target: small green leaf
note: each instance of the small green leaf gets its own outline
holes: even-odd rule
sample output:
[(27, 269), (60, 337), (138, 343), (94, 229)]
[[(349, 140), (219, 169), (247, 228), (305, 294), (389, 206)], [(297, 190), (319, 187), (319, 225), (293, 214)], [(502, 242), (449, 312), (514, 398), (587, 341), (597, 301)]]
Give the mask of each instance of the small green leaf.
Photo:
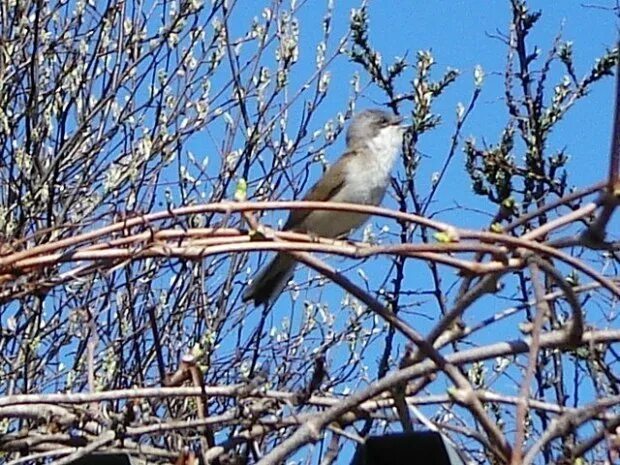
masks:
[(450, 242), (450, 240), (448, 234), (445, 232), (438, 232), (434, 234), (434, 238), (439, 242), (441, 243), (445, 243)]
[(256, 230), (252, 230), (248, 232), (250, 239), (250, 241), (262, 241), (266, 239), (266, 237), (264, 232), (261, 227), (260, 229)]
[(510, 210), (511, 210), (515, 207), (516, 203), (513, 197), (509, 197), (502, 201), (502, 206)]
[(574, 353), (576, 357), (580, 359), (585, 360), (589, 359), (591, 355), (589, 348), (585, 347), (580, 347), (576, 349)]
[(241, 202), (246, 200), (247, 198), (247, 183), (245, 179), (241, 177), (237, 183), (237, 184), (234, 195), (234, 199), (237, 201)]
[(453, 228), (449, 228), (448, 230), (436, 232), (433, 237), (440, 243), (444, 243), (459, 242), (459, 236), (457, 230)]
[(567, 283), (574, 287), (579, 285), (579, 277), (578, 273), (574, 270), (572, 270), (566, 277), (565, 279)]
[(196, 358), (200, 358), (204, 353), (200, 344), (199, 343), (195, 343), (191, 350), (191, 355)]

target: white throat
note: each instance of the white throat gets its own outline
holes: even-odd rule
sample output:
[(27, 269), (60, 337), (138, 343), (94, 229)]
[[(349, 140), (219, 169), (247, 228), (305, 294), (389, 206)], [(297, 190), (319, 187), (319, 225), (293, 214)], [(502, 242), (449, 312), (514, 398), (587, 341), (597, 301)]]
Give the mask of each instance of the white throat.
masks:
[(373, 158), (374, 162), (372, 168), (376, 170), (376, 175), (385, 178), (389, 178), (391, 172), (402, 144), (403, 129), (397, 126), (391, 126), (381, 129), (378, 135), (368, 141), (367, 145), (369, 158)]
[[(354, 147), (355, 154), (346, 159), (347, 163), (344, 168), (345, 181), (342, 187), (331, 199), (332, 201), (362, 204), (375, 206), (380, 204), (390, 183), (391, 171), (399, 152), (402, 140), (402, 130), (396, 126), (383, 129), (375, 138), (367, 140), (365, 144), (360, 144)], [(307, 227), (317, 234), (329, 237), (334, 237), (345, 234), (357, 228), (366, 221), (368, 215), (356, 213), (313, 212), (308, 218)]]
[(357, 148), (358, 154), (350, 159), (347, 171), (347, 183), (340, 201), (376, 205), (380, 203), (390, 182), (391, 172), (401, 147), (403, 130), (399, 127), (391, 126), (381, 130), (378, 135), (367, 141), (365, 145)]

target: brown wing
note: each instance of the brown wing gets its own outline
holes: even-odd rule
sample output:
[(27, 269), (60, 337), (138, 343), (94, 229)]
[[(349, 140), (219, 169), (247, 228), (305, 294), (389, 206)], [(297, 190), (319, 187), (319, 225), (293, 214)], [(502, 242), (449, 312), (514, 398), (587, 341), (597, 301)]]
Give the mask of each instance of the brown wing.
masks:
[[(303, 199), (309, 201), (330, 201), (342, 188), (345, 181), (345, 172), (346, 160), (356, 155), (354, 151), (349, 151), (344, 153), (338, 161), (334, 165), (330, 166), (322, 177), (306, 194)], [(312, 210), (292, 210), (289, 215), (288, 219), (283, 229), (286, 230), (293, 230), (299, 227)]]

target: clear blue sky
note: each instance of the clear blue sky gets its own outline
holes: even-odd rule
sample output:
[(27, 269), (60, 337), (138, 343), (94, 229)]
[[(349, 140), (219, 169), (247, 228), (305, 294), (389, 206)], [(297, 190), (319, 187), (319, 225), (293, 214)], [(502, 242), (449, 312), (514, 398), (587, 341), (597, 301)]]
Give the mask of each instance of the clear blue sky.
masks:
[[(466, 103), (473, 91), (473, 69), (480, 64), (486, 73), (482, 95), (463, 132), (464, 137), (473, 136), (479, 141), (496, 142), (508, 118), (503, 100), (506, 45), (489, 36), (499, 31), (506, 33), (510, 18), (509, 0), (370, 0), (370, 42), (388, 64), (397, 56), (407, 55), (413, 63), (418, 50), (431, 50), (437, 63), (434, 76), (439, 77), (448, 67), (460, 70), (461, 76), (436, 103), (435, 112), (442, 115), (443, 123), (440, 128), (423, 137), (418, 147), (424, 156), (417, 174), (418, 187), (422, 193), (429, 191), (432, 174), (440, 169), (448, 152), (455, 121), (455, 110), (459, 102)], [(613, 104), (613, 79), (608, 78), (594, 86), (591, 94), (577, 105), (559, 125), (549, 141), (550, 151), (564, 148), (571, 158), (569, 169), (569, 185), (586, 186), (605, 177), (607, 171)], [(617, 23), (612, 10), (582, 6), (585, 0), (529, 1), (532, 9), (542, 8), (543, 14), (530, 39), (530, 46), (538, 45), (544, 57), (559, 33), (574, 44), (575, 65), (578, 77), (587, 73), (597, 57), (616, 41)], [(300, 29), (300, 61), (291, 80), (305, 80), (315, 69), (315, 48), (321, 37), (321, 24), (328, 0), (307, 0), (298, 14)], [(455, 206), (455, 202), (493, 214), (495, 209), (485, 201), (473, 195), (465, 171), (461, 145), (430, 211), (436, 212)], [(353, 73), (358, 67), (342, 57), (330, 68), (332, 78), (326, 102), (319, 111), (311, 132), (344, 109), (351, 90), (349, 82)], [(195, 135), (182, 151), (191, 150), (198, 158), (210, 157), (209, 175), (217, 175), (218, 132), (223, 124), (221, 118), (205, 131)], [(281, 328), (285, 319), (289, 319), (297, 326), (304, 316), (303, 295), (291, 306), (291, 292), (287, 291), (276, 304), (266, 325)], [(262, 9), (273, 2), (263, 0), (238, 0), (230, 34), (234, 37), (243, 36), (254, 16), (260, 17)], [(333, 33), (329, 51), (348, 29), (350, 9), (359, 6), (359, 1), (334, 0)], [(452, 209), (439, 214), (438, 218), (466, 227), (483, 228), (488, 226), (489, 216)], [(407, 290), (421, 291), (431, 289), (425, 264), (411, 261), (407, 266)], [(361, 265), (370, 279), (371, 289), (376, 287), (389, 262), (384, 258), (374, 258)], [(336, 285), (327, 285), (321, 291), (320, 300), (332, 311), (339, 309), (343, 293)], [(358, 100), (357, 109), (378, 106), (386, 101), (380, 92), (369, 85)], [(375, 378), (376, 362), (383, 348), (382, 338), (363, 353), (371, 378)], [(416, 311), (437, 318), (437, 304), (429, 297), (420, 298)], [(330, 371), (336, 369), (347, 360), (343, 345), (329, 354)], [(409, 314), (406, 319), (423, 333), (431, 324), (428, 319)], [(249, 311), (243, 330), (248, 335), (254, 330), (260, 311)], [(345, 141), (341, 138), (326, 152), (327, 160), (334, 161), (342, 150)], [(161, 191), (178, 182), (177, 165), (169, 167), (170, 179), (162, 179)], [(497, 300), (482, 313), (468, 312), (467, 317), (480, 318), (501, 309), (502, 302)], [(361, 263), (331, 257), (328, 261), (336, 267), (349, 268)], [(412, 73), (409, 69), (399, 81), (399, 92), (409, 91)], [(222, 351), (235, 352), (236, 333), (222, 343)], [(475, 342), (493, 342), (504, 339), (505, 334), (490, 334)], [(611, 0), (590, 0), (591, 4), (613, 9), (616, 2)], [(340, 314), (333, 329), (342, 331), (350, 322)], [(179, 341), (179, 347), (205, 336), (188, 332), (186, 341)], [(556, 66), (549, 77), (552, 82), (559, 82), (563, 72)], [(315, 180), (321, 173), (321, 166), (317, 163), (311, 167), (310, 179)], [(306, 280), (308, 269), (299, 269), (296, 276), (297, 281)], [(361, 286), (364, 282), (354, 270), (347, 274)], [(457, 279), (451, 269), (442, 276), (449, 282)], [(253, 253), (250, 262), (255, 270), (259, 254)], [(216, 287), (221, 276), (214, 276), (208, 284)], [(169, 276), (160, 279), (162, 288), (167, 289)], [(518, 336), (513, 319), (510, 336)], [(275, 61), (272, 54), (267, 59), (273, 71)], [(329, 331), (329, 325), (320, 320), (321, 330)], [(281, 199), (291, 199), (291, 192), (284, 192)], [(230, 183), (229, 199), (233, 197), (234, 183)], [(371, 317), (364, 321), (365, 327), (372, 327)], [(394, 206), (393, 201), (386, 197), (385, 206)], [(240, 137), (235, 149), (241, 148), (244, 141)], [(171, 194), (178, 206), (178, 191)], [(298, 102), (295, 111), (300, 110), (302, 102)], [(273, 374), (279, 367), (270, 367)], [(403, 106), (404, 114), (411, 108)], [(311, 296), (318, 298), (316, 289)]]
[[(486, 76), (481, 97), (463, 132), (463, 137), (472, 136), (491, 145), (497, 141), (508, 117), (504, 102), (504, 74), (507, 49), (504, 43), (490, 36), (500, 31), (506, 34), (510, 19), (510, 2), (493, 0), (454, 0), (416, 1), (374, 0), (369, 3), (370, 41), (386, 62), (391, 62), (393, 57), (406, 55), (414, 63), (417, 50), (431, 50), (436, 61), (435, 78), (448, 68), (460, 69), (461, 76), (438, 101), (434, 110), (443, 117), (443, 126), (423, 138), (418, 148), (424, 155), (417, 177), (420, 192), (428, 192), (432, 174), (441, 168), (448, 151), (455, 120), (455, 109), (459, 102), (466, 103), (473, 91), (473, 70), (478, 65), (482, 66)], [(602, 179), (607, 173), (613, 105), (613, 79), (608, 78), (595, 86), (590, 96), (580, 102), (557, 127), (548, 144), (550, 151), (564, 149), (570, 156), (569, 185), (586, 186)], [(584, 7), (582, 1), (565, 0), (560, 2), (529, 1), (531, 9), (543, 9), (543, 15), (530, 38), (530, 51), (537, 45), (543, 58), (547, 54), (556, 36), (561, 33), (563, 39), (573, 42), (577, 77), (585, 76), (597, 57), (613, 44), (618, 31), (613, 11)], [(465, 174), (461, 145), (430, 211), (436, 211), (455, 206), (455, 202), (493, 214), (495, 208), (471, 193), (469, 178)], [(327, 1), (309, 0), (300, 11), (300, 63), (297, 69), (302, 80), (311, 73), (315, 64), (315, 47), (321, 37), (321, 23)], [(317, 124), (343, 110), (350, 92), (349, 80), (356, 66), (341, 58), (330, 68), (332, 80), (327, 100), (318, 115)], [(303, 296), (291, 307), (291, 292), (286, 292), (276, 305), (267, 325), (281, 326), (283, 318), (298, 322), (303, 316)], [(438, 217), (464, 227), (483, 228), (488, 226), (489, 217), (451, 209)], [(348, 26), (350, 9), (359, 6), (359, 2), (335, 0), (333, 41), (345, 33)], [(239, 3), (244, 11), (233, 23), (240, 34), (268, 2), (247, 2)], [(338, 309), (343, 294), (334, 284), (323, 288), (321, 300), (333, 310)], [(358, 108), (371, 107), (385, 102), (383, 95), (371, 86), (366, 89), (358, 103)], [(420, 274), (413, 271), (418, 264), (409, 266), (409, 289), (422, 290), (430, 288), (427, 272)], [(384, 347), (381, 340), (365, 353), (371, 377), (375, 374), (374, 365)], [(477, 342), (492, 342), (519, 335), (515, 325), (520, 318), (510, 321), (509, 332), (485, 336)], [(386, 270), (387, 260), (373, 259), (361, 266), (369, 276), (374, 270)], [(335, 161), (344, 144), (342, 137), (327, 153), (328, 160)], [(564, 69), (557, 65), (550, 74), (550, 83), (560, 82)], [(407, 92), (412, 74), (409, 70), (401, 80), (399, 92)], [(483, 315), (488, 316), (501, 309), (502, 301), (494, 300)], [(332, 368), (347, 359), (331, 352)], [(348, 267), (352, 262), (339, 259), (329, 259), (337, 267)], [(423, 333), (429, 321), (419, 317), (415, 326)], [(296, 279), (303, 282), (308, 276), (308, 270), (298, 270)], [(312, 169), (311, 178), (316, 179), (322, 171), (319, 166)], [(599, 6), (614, 7), (614, 1), (598, 1)], [(436, 304), (429, 298), (428, 304), (436, 318)], [(457, 279), (450, 270), (444, 276), (448, 281)], [(343, 318), (336, 326), (342, 329), (349, 322)], [(350, 272), (349, 276), (362, 284), (357, 274)], [(418, 310), (423, 313), (426, 309), (423, 303)], [(387, 198), (386, 206), (394, 206)], [(290, 198), (286, 191), (282, 198)]]
[[(417, 50), (431, 50), (436, 61), (435, 78), (439, 77), (447, 68), (457, 68), (462, 75), (437, 102), (435, 111), (443, 116), (443, 126), (423, 137), (418, 147), (424, 155), (417, 177), (420, 192), (428, 191), (432, 174), (440, 169), (447, 154), (455, 120), (455, 108), (459, 102), (466, 103), (473, 91), (473, 67), (481, 64), (486, 76), (481, 97), (463, 132), (464, 137), (471, 136), (491, 144), (496, 143), (508, 118), (504, 102), (504, 73), (507, 52), (505, 44), (490, 36), (500, 31), (506, 34), (510, 19), (509, 1), (485, 0), (453, 0), (419, 1), (374, 0), (369, 2), (370, 42), (388, 64), (394, 57), (406, 55), (414, 63)], [(594, 86), (592, 93), (574, 107), (557, 127), (548, 144), (550, 151), (564, 149), (570, 156), (569, 185), (585, 186), (600, 180), (607, 172), (613, 104), (613, 79), (608, 78)], [(561, 2), (529, 1), (532, 10), (543, 9), (543, 15), (530, 37), (530, 49), (537, 45), (544, 58), (558, 33), (573, 42), (575, 65), (578, 77), (585, 75), (598, 57), (615, 42), (617, 28), (613, 11), (584, 7), (582, 1), (566, 0)], [(494, 214), (494, 207), (471, 193), (470, 182), (464, 171), (464, 156), (460, 146), (431, 211), (437, 211), (455, 206), (455, 202)], [(315, 67), (315, 47), (321, 37), (321, 23), (328, 0), (309, 0), (302, 8), (298, 16), (300, 25), (300, 62), (297, 71), (304, 80)], [(343, 110), (350, 92), (350, 77), (357, 66), (341, 58), (330, 68), (332, 79), (326, 105), (321, 108), (317, 124)], [(358, 6), (359, 2), (335, 0), (332, 48), (336, 39), (347, 31), (350, 9)], [(480, 228), (488, 226), (488, 216), (452, 210), (438, 216), (461, 226)], [(242, 2), (238, 5), (244, 14), (236, 16), (233, 26), (244, 32), (253, 16), (257, 16), (269, 2)], [(358, 102), (358, 108), (371, 107), (386, 102), (380, 93), (370, 85)], [(336, 309), (343, 293), (334, 286), (328, 286), (323, 295), (324, 300)], [(290, 293), (280, 298), (273, 321), (278, 322), (278, 307), (288, 317), (290, 305)], [(336, 160), (344, 144), (342, 138), (327, 151), (327, 160)], [(550, 82), (560, 82), (564, 70), (557, 64), (550, 74)], [(401, 78), (399, 91), (407, 92), (412, 74), (410, 70)], [(348, 266), (352, 262), (337, 259), (332, 261), (336, 266)], [(367, 272), (380, 262), (371, 260), (363, 266)], [(306, 270), (298, 270), (297, 279), (303, 281), (308, 275)], [(320, 175), (321, 170), (318, 166), (310, 173), (313, 180)], [(596, 5), (612, 7), (613, 1), (600, 1)], [(414, 287), (424, 289), (425, 283), (419, 280)], [(290, 193), (285, 192), (282, 198), (290, 198)], [(389, 198), (384, 204), (393, 206)]]
[[(375, 0), (369, 2), (371, 43), (382, 55), (385, 63), (391, 62), (394, 57), (406, 55), (414, 63), (417, 50), (431, 50), (436, 61), (435, 78), (448, 68), (457, 68), (462, 75), (437, 102), (434, 110), (442, 115), (444, 123), (442, 127), (423, 138), (418, 148), (425, 156), (418, 175), (421, 188), (441, 166), (448, 149), (455, 119), (455, 109), (458, 102), (466, 102), (472, 92), (474, 67), (481, 64), (486, 76), (482, 96), (462, 135), (473, 136), (479, 141), (496, 142), (507, 120), (507, 114), (503, 101), (503, 73), (506, 61), (506, 46), (499, 41), (488, 36), (499, 31), (506, 33), (510, 18), (509, 2), (494, 0), (439, 0), (433, 1)], [(571, 159), (571, 183), (585, 185), (599, 180), (606, 167), (611, 127), (613, 80), (607, 79), (595, 86), (591, 95), (577, 105), (557, 128), (549, 142), (550, 149), (565, 148)], [(530, 38), (530, 47), (537, 45), (544, 58), (558, 33), (574, 43), (574, 56), (578, 76), (585, 74), (593, 63), (614, 40), (616, 33), (615, 17), (611, 11), (584, 7), (582, 1), (566, 0), (561, 2), (529, 1), (532, 10), (543, 9), (543, 15)], [(308, 0), (300, 10), (300, 61), (296, 72), (301, 80), (306, 78), (314, 68), (315, 47), (321, 37), (321, 23), (328, 0)], [(331, 66), (332, 79), (326, 103), (318, 115), (327, 119), (343, 109), (351, 89), (349, 82), (355, 66), (340, 58)], [(463, 176), (463, 156), (461, 150), (447, 174), (448, 180), (441, 191), (440, 200), (464, 199), (470, 183)], [(332, 47), (348, 26), (350, 9), (359, 6), (359, 2), (334, 0)], [(260, 16), (261, 9), (271, 2), (240, 2), (233, 26), (244, 32), (253, 16)], [(385, 102), (382, 94), (372, 87), (365, 88), (357, 108), (371, 107)], [(335, 159), (344, 144), (340, 139), (327, 154), (328, 161)], [(408, 91), (411, 71), (404, 74), (400, 82), (400, 92)], [(564, 71), (558, 65), (552, 71), (550, 82), (559, 82)], [(595, 5), (611, 7), (614, 2), (606, 0)], [(445, 191), (448, 185), (454, 192)]]
[[(457, 68), (462, 75), (437, 102), (434, 110), (443, 116), (443, 126), (423, 137), (418, 147), (424, 156), (417, 175), (420, 192), (428, 192), (432, 174), (440, 169), (447, 154), (455, 120), (455, 108), (459, 102), (466, 103), (472, 93), (474, 67), (481, 64), (486, 76), (481, 97), (463, 132), (463, 137), (474, 136), (478, 142), (496, 143), (508, 118), (504, 102), (504, 71), (506, 64), (506, 46), (491, 36), (499, 31), (506, 33), (510, 19), (509, 1), (475, 0), (415, 1), (374, 0), (369, 2), (370, 42), (388, 64), (396, 56), (407, 55), (412, 63), (418, 50), (431, 50), (436, 61), (435, 78), (439, 77), (447, 68)], [(586, 186), (601, 179), (607, 171), (613, 103), (613, 79), (608, 78), (595, 85), (591, 94), (577, 104), (557, 127), (549, 141), (549, 151), (565, 149), (571, 159), (569, 166), (569, 185)], [(616, 25), (613, 11), (584, 7), (580, 1), (567, 0), (560, 2), (529, 1), (532, 10), (543, 9), (543, 15), (530, 37), (530, 50), (536, 45), (544, 58), (558, 33), (573, 42), (575, 65), (578, 77), (585, 75), (598, 57), (615, 41)], [(464, 156), (460, 147), (431, 210), (436, 211), (456, 206), (454, 202), (494, 214), (494, 207), (471, 193), (470, 182), (464, 171)], [(300, 10), (300, 64), (296, 70), (304, 80), (314, 69), (316, 45), (321, 37), (321, 23), (327, 1), (309, 0)], [(332, 79), (326, 103), (318, 114), (318, 124), (342, 110), (350, 93), (350, 77), (357, 66), (341, 58), (330, 68)], [(358, 1), (334, 1), (333, 44), (347, 30), (351, 8), (359, 6)], [(453, 221), (461, 226), (480, 228), (488, 226), (488, 216), (451, 210), (440, 215), (441, 219)], [(233, 26), (243, 32), (253, 16), (257, 16), (268, 2), (240, 2), (243, 15), (237, 16)], [(358, 108), (371, 107), (386, 102), (381, 93), (369, 85), (358, 102)], [(341, 137), (327, 152), (327, 160), (336, 160), (344, 144)], [(560, 82), (564, 70), (557, 64), (551, 71), (549, 82)], [(399, 91), (409, 91), (412, 72), (408, 71), (401, 80)], [(320, 175), (321, 170), (318, 165), (311, 173), (312, 180)], [(611, 7), (614, 2), (606, 1), (597, 5)], [(284, 192), (282, 198), (290, 198), (290, 193)], [(394, 205), (386, 198), (386, 206)]]
[[(431, 50), (437, 62), (436, 72), (451, 67), (461, 70), (462, 76), (439, 101), (436, 109), (442, 114), (446, 125), (422, 141), (421, 150), (431, 158), (421, 165), (421, 180), (435, 169), (447, 152), (448, 139), (455, 117), (454, 109), (457, 102), (466, 99), (471, 93), (473, 68), (479, 64), (485, 69), (486, 77), (482, 98), (463, 134), (495, 142), (507, 119), (506, 109), (503, 104), (503, 73), (506, 61), (506, 46), (487, 35), (506, 31), (510, 20), (509, 1), (484, 0), (393, 1), (370, 1), (370, 39), (386, 60), (406, 53), (413, 59), (417, 50)], [(606, 168), (611, 127), (613, 80), (608, 79), (596, 87), (591, 96), (579, 104), (559, 126), (550, 144), (556, 148), (566, 147), (572, 158), (571, 167), (575, 168), (572, 180), (577, 186), (600, 180), (601, 170)], [(615, 16), (609, 11), (584, 7), (581, 1), (567, 0), (559, 2), (530, 1), (531, 9), (543, 9), (543, 16), (532, 34), (531, 45), (537, 45), (545, 57), (555, 37), (561, 32), (564, 39), (573, 41), (576, 69), (585, 74), (596, 56), (600, 55), (616, 38)], [(454, 182), (460, 180), (463, 167), (462, 162), (453, 165), (449, 173)], [(356, 2), (336, 2), (336, 8), (345, 14)], [(360, 105), (374, 105), (370, 97), (367, 102), (361, 101)], [(615, 2), (595, 2), (608, 7)], [(456, 197), (445, 191), (444, 198)], [(343, 66), (343, 76), (349, 67)], [(346, 79), (335, 81), (346, 84)]]

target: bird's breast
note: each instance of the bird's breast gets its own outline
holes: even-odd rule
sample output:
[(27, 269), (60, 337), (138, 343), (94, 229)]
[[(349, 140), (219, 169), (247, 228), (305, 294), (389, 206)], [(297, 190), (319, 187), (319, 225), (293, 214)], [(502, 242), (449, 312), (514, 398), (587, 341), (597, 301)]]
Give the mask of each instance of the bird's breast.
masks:
[(391, 146), (382, 147), (384, 146), (375, 147), (369, 146), (366, 151), (351, 159), (347, 170), (345, 183), (341, 191), (337, 197), (341, 197), (340, 201), (373, 205), (379, 205), (382, 200), (390, 181), (391, 171), (395, 160), (396, 148)]
[[(345, 179), (341, 189), (329, 201), (379, 206), (389, 185), (391, 173), (400, 145), (400, 137), (398, 132), (385, 132), (373, 139), (353, 157), (349, 158), (344, 175)], [(303, 227), (321, 236), (330, 237), (337, 237), (346, 234), (362, 225), (367, 219), (369, 215), (357, 213), (317, 210), (310, 213), (304, 222)]]

